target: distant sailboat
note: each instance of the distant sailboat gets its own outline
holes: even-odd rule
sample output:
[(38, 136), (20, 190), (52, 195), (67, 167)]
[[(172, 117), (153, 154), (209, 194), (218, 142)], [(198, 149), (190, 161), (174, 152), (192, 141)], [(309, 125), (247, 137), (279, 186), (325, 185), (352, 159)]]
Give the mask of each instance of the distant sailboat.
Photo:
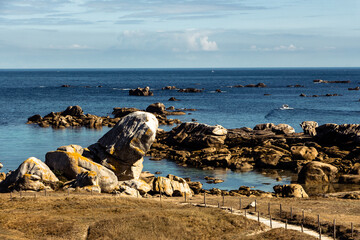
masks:
[(216, 71), (212, 70), (211, 72), (214, 73)]

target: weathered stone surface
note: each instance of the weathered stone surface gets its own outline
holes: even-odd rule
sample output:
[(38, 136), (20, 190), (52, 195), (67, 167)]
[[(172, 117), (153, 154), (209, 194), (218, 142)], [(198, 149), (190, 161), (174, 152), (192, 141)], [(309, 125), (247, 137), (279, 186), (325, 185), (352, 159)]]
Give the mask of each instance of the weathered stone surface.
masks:
[(318, 123), (314, 121), (305, 121), (300, 124), (300, 125), (303, 130), (304, 134), (307, 134), (311, 136), (315, 136), (316, 134), (316, 128), (318, 127)]
[(158, 121), (153, 114), (139, 111), (130, 114), (126, 116), (119, 122), (108, 132), (103, 137), (98, 140), (98, 143), (89, 147), (90, 151), (96, 156), (103, 165), (105, 165), (114, 171), (120, 180), (138, 179), (141, 173), (143, 167), (142, 163), (143, 161), (143, 157), (149, 149), (155, 139), (156, 132), (158, 127)]
[(6, 175), (6, 174), (2, 172), (0, 172), (0, 181), (1, 183), (4, 179), (5, 181)]
[(260, 147), (255, 147), (253, 153), (255, 162), (256, 161), (257, 166), (262, 168), (275, 167), (277, 166), (281, 158), (285, 156), (286, 154), (282, 151), (269, 147), (265, 147), (259, 146)]
[(0, 190), (6, 191), (14, 189), (19, 190), (32, 190), (37, 191), (45, 188), (45, 185), (55, 183), (59, 181), (55, 175), (44, 162), (34, 157), (30, 157), (21, 164), (18, 169), (12, 172), (7, 176), (5, 180), (0, 183)]
[(295, 133), (295, 132), (294, 128), (287, 124), (280, 124), (276, 125), (272, 123), (266, 123), (264, 124), (259, 124), (254, 127), (254, 130), (258, 130), (271, 131), (277, 134), (288, 134)]
[(170, 132), (168, 140), (177, 145), (181, 145), (192, 148), (218, 147), (224, 144), (224, 141), (226, 137), (227, 130), (220, 125), (212, 126), (205, 124), (191, 122), (187, 122), (180, 125), (176, 127)]
[(300, 183), (311, 184), (328, 183), (333, 182), (335, 178), (338, 171), (336, 167), (329, 164), (316, 161), (312, 161), (312, 162), (307, 163), (301, 170), (298, 175), (298, 182)]
[(146, 112), (161, 114), (165, 114), (166, 113), (166, 109), (164, 104), (159, 102), (155, 103), (154, 103), (150, 105), (146, 108)]
[(34, 115), (28, 118), (28, 123), (37, 122), (38, 122), (42, 120), (42, 118), (39, 114), (35, 114), (37, 115)]
[(147, 193), (152, 190), (152, 186), (146, 182), (140, 179), (134, 179), (126, 181), (120, 183), (135, 189), (142, 195), (146, 194)]
[(352, 184), (360, 184), (360, 175), (348, 174), (344, 174), (339, 177), (339, 183)]
[(2, 163), (0, 163), (0, 169), (4, 168), (3, 167)]
[(56, 151), (46, 153), (46, 164), (53, 170), (58, 172), (69, 179), (75, 179), (78, 174), (85, 172), (92, 171), (97, 173), (100, 189), (104, 192), (111, 192), (116, 188), (118, 184), (118, 180), (116, 176), (112, 171), (105, 167), (83, 156), (77, 152), (67, 152), (58, 150)]
[(189, 181), (191, 182), (187, 182), (190, 188), (194, 193), (195, 194), (199, 194), (202, 189), (203, 184), (202, 186), (201, 182), (193, 182)]
[(314, 147), (298, 146), (292, 146), (291, 148), (291, 152), (293, 156), (294, 159), (299, 160), (309, 160), (311, 161), (315, 159), (318, 155), (318, 151)]
[(93, 171), (87, 171), (81, 173), (76, 176), (76, 186), (80, 187), (91, 186), (99, 186), (99, 178), (97, 172)]
[(137, 89), (133, 89), (129, 90), (129, 95), (134, 96), (153, 96), (153, 92), (151, 90), (150, 92), (150, 87), (146, 86), (148, 87), (142, 88), (138, 87)]
[(145, 171), (141, 173), (139, 179), (142, 180), (152, 186), (153, 181), (155, 177), (155, 175), (147, 171)]
[(158, 177), (154, 179), (153, 186), (153, 192), (160, 193), (158, 192), (164, 193), (168, 196), (184, 196), (185, 193), (188, 197), (192, 197), (192, 192), (189, 186), (186, 181), (182, 178), (172, 175), (168, 175), (168, 177)]
[(135, 108), (131, 108), (123, 107), (125, 108), (120, 108), (116, 107), (118, 108), (113, 108), (113, 112), (112, 113), (115, 117), (116, 118), (121, 118), (131, 113), (138, 111), (140, 111), (140, 109)]
[(340, 125), (334, 124), (325, 124), (316, 128), (317, 135), (316, 136), (317, 140), (328, 144), (338, 145), (339, 146), (347, 144), (356, 144), (360, 143), (360, 124), (344, 124)]
[(77, 105), (75, 106), (69, 106), (66, 110), (61, 113), (62, 116), (68, 116), (66, 115), (75, 116), (79, 116), (83, 115), (83, 111), (81, 107)]
[(308, 198), (308, 194), (305, 191), (301, 185), (297, 184), (291, 184), (287, 185), (277, 185), (273, 187), (274, 190), (276, 194), (280, 194), (283, 197), (287, 197), (304, 198)]

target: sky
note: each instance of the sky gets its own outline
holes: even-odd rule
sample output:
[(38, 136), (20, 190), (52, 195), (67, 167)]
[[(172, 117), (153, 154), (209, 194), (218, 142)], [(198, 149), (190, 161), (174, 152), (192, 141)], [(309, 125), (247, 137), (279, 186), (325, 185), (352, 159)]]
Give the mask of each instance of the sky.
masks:
[(201, 0), (0, 0), (0, 68), (159, 68), (222, 68), (273, 67), (360, 67), (360, 0)]

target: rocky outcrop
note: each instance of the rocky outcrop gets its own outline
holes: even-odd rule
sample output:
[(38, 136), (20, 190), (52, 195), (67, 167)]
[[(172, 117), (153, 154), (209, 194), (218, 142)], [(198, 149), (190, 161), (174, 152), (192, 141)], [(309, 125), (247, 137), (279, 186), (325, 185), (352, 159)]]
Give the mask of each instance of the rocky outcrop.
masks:
[(273, 132), (277, 134), (288, 134), (295, 133), (295, 132), (294, 128), (289, 125), (285, 124), (280, 124), (276, 125), (272, 123), (266, 123), (264, 124), (259, 124), (254, 127), (254, 130), (260, 130), (269, 131)]
[(137, 111), (141, 111), (140, 109), (134, 108), (129, 108), (125, 107), (123, 108), (115, 107), (114, 109), (113, 107), (113, 111), (112, 113), (115, 117), (116, 118), (121, 118), (129, 114)]
[(25, 190), (30, 190), (37, 191), (45, 189), (46, 187), (56, 183), (59, 181), (55, 174), (51, 171), (47, 165), (40, 160), (34, 157), (31, 157), (26, 160), (14, 171), (9, 174), (5, 179), (5, 180), (0, 183), (0, 191)]
[(154, 103), (150, 105), (146, 108), (146, 112), (154, 113), (159, 114), (166, 114), (166, 109), (164, 104), (157, 102), (159, 103)]
[(153, 192), (158, 193), (166, 194), (168, 196), (184, 196), (185, 194), (189, 197), (190, 197), (192, 196), (192, 192), (189, 186), (186, 181), (182, 178), (173, 175), (169, 175), (165, 178), (166, 177), (158, 177), (154, 179), (153, 186)]
[(304, 134), (307, 134), (313, 137), (314, 136), (316, 135), (316, 128), (318, 127), (318, 123), (314, 121), (305, 121), (300, 124), (300, 125), (303, 130)]
[(350, 174), (344, 174), (339, 177), (339, 183), (352, 184), (360, 184), (360, 175)]
[(137, 87), (139, 88), (129, 90), (129, 95), (132, 96), (153, 96), (153, 92), (149, 90), (151, 89), (148, 86), (144, 88)]
[(139, 179), (134, 179), (126, 181), (125, 181), (121, 183), (121, 185), (125, 185), (131, 188), (133, 188), (137, 190), (140, 194), (140, 195), (144, 195), (148, 193), (148, 192), (152, 190), (152, 185), (151, 185), (143, 180)]
[(301, 185), (297, 184), (290, 184), (288, 185), (277, 185), (273, 187), (275, 194), (277, 194), (283, 197), (287, 197), (302, 198), (308, 198), (308, 194), (305, 191)]
[(203, 92), (204, 89), (189, 88), (184, 88), (186, 89), (179, 89), (178, 92), (191, 93), (198, 93)]
[(343, 146), (346, 145), (356, 145), (360, 143), (360, 124), (344, 124), (340, 125), (334, 124), (325, 124), (316, 128), (316, 138), (319, 142), (331, 145)]
[(299, 160), (307, 160), (311, 161), (315, 159), (318, 155), (318, 151), (314, 147), (300, 146), (292, 146), (291, 148), (291, 152), (294, 159)]
[[(112, 171), (105, 167), (97, 163), (86, 157), (82, 156), (83, 149), (70, 147), (61, 147), (56, 151), (48, 152), (46, 155), (46, 159), (45, 163), (54, 171), (58, 174), (63, 176), (70, 180), (73, 179), (77, 179), (78, 175), (88, 172), (87, 176), (90, 180), (90, 177), (94, 176), (94, 179), (98, 179), (96, 185), (100, 186), (102, 192), (111, 192), (116, 189), (118, 184), (118, 180), (116, 176)], [(96, 175), (89, 173), (96, 172)], [(63, 151), (67, 149), (71, 151)], [(82, 184), (80, 182), (80, 187)]]
[(338, 171), (338, 169), (332, 165), (325, 163), (316, 161), (312, 161), (312, 162), (307, 163), (301, 170), (298, 175), (298, 181), (299, 183), (310, 184), (321, 184), (330, 183), (334, 181)]
[(176, 144), (192, 148), (203, 148), (210, 147), (219, 146), (223, 145), (227, 134), (227, 130), (220, 125), (212, 126), (205, 124), (191, 122), (187, 122), (180, 125), (174, 128), (169, 134), (168, 141), (172, 142)]
[(0, 165), (0, 171), (3, 167), (3, 166), (1, 162)]
[(28, 118), (27, 124), (37, 124), (41, 127), (63, 128), (74, 127), (80, 127), (82, 126), (90, 128), (99, 128), (103, 126), (107, 126), (111, 127), (115, 125), (120, 119), (118, 118), (102, 117), (90, 114), (84, 114), (80, 106), (69, 106), (67, 109), (61, 112), (52, 112), (43, 117), (39, 115), (35, 115)]
[(101, 138), (100, 138), (96, 144), (89, 146), (90, 154), (95, 161), (100, 162), (114, 171), (120, 180), (125, 180), (138, 179), (141, 173), (143, 167), (142, 163), (143, 161), (143, 157), (150, 148), (155, 139), (156, 132), (158, 127), (158, 122), (156, 118), (153, 114), (139, 111), (130, 114), (126, 116)]

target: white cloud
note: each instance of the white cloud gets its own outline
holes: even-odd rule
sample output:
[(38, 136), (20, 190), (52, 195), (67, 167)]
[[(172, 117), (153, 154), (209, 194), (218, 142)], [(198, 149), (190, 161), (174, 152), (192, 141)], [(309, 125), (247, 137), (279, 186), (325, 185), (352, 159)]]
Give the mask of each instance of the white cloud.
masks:
[(75, 43), (74, 44), (68, 45), (57, 45), (51, 44), (47, 47), (48, 49), (63, 50), (77, 50), (86, 49), (90, 49), (87, 45), (83, 45)]
[(204, 30), (198, 30), (190, 29), (192, 30), (176, 31), (162, 31), (160, 30), (152, 32), (150, 31), (142, 31), (126, 30), (119, 34), (118, 39), (119, 43), (118, 48), (122, 49), (133, 50), (156, 50), (178, 52), (202, 52), (215, 51), (219, 50), (217, 42), (209, 39), (213, 32)]
[(200, 38), (200, 43), (202, 50), (207, 51), (217, 51), (218, 49), (217, 43), (214, 41), (210, 41), (208, 40), (208, 36), (205, 36)]
[(253, 51), (297, 51), (305, 49), (302, 47), (298, 47), (293, 44), (289, 44), (291, 45), (283, 45), (272, 47), (259, 47), (255, 45), (250, 46), (250, 50)]
[(188, 45), (188, 51), (217, 51), (218, 49), (217, 43), (214, 41), (209, 41), (209, 37), (204, 33), (193, 31), (188, 32), (184, 33), (187, 34), (186, 41)]

